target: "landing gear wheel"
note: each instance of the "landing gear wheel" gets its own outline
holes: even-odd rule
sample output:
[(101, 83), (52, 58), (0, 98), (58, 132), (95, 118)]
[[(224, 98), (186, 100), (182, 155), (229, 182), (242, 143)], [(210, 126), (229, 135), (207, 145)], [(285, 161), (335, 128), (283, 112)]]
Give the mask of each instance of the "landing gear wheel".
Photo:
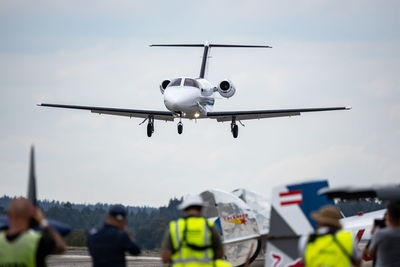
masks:
[(231, 130), (233, 137), (236, 138), (238, 137), (238, 125), (234, 124), (233, 126), (232, 124)]
[(183, 125), (180, 121), (177, 126), (178, 134), (182, 134), (183, 130)]
[(152, 123), (148, 123), (147, 126), (147, 136), (150, 137), (151, 137), (153, 132), (154, 132), (154, 124)]

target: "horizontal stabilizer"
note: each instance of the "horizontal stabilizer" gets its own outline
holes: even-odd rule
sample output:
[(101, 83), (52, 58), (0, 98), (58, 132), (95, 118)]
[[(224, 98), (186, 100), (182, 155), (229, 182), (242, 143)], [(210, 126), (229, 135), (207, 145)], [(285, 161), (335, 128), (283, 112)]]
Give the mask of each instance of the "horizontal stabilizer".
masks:
[(263, 45), (244, 45), (224, 44), (210, 44), (207, 43), (203, 44), (151, 44), (150, 47), (206, 47), (204, 46), (213, 47), (217, 47), (236, 48), (272, 48), (271, 46)]

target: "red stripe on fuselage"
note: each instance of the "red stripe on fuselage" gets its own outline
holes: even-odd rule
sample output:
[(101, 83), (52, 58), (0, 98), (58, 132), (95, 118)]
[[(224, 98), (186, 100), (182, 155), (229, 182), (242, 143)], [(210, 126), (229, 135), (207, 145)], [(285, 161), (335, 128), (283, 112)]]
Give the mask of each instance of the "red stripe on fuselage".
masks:
[(284, 192), (279, 194), (280, 197), (289, 196), (296, 195), (300, 194), (301, 196), (301, 190), (292, 190), (294, 191)]
[(291, 205), (297, 204), (299, 205), (303, 203), (303, 201), (301, 200), (295, 200), (293, 201), (284, 201), (280, 203), (282, 205), (280, 206)]

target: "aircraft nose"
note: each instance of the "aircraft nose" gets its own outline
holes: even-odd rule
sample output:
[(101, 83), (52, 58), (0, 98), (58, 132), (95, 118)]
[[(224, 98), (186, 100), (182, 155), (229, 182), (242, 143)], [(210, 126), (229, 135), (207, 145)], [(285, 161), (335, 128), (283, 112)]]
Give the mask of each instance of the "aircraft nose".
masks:
[(174, 90), (168, 89), (164, 91), (164, 103), (167, 108), (172, 111), (178, 111), (178, 106), (179, 101), (178, 97), (179, 97)]
[(167, 88), (164, 92), (164, 103), (167, 108), (171, 111), (182, 111), (195, 105), (197, 96), (195, 90), (190, 90), (187, 88), (181, 88), (177, 87), (179, 88)]

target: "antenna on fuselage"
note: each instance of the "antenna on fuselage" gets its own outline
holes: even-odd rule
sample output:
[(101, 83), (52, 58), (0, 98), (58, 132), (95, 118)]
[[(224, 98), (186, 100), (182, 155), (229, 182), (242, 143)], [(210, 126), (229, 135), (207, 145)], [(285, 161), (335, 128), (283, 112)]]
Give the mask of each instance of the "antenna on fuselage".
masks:
[(153, 44), (149, 46), (152, 47), (200, 47), (204, 47), (202, 62), (200, 72), (199, 78), (205, 78), (205, 73), (206, 71), (209, 52), (211, 47), (218, 47), (239, 48), (272, 48), (271, 46), (261, 45), (237, 45), (217, 44), (209, 44), (207, 41), (203, 44)]

